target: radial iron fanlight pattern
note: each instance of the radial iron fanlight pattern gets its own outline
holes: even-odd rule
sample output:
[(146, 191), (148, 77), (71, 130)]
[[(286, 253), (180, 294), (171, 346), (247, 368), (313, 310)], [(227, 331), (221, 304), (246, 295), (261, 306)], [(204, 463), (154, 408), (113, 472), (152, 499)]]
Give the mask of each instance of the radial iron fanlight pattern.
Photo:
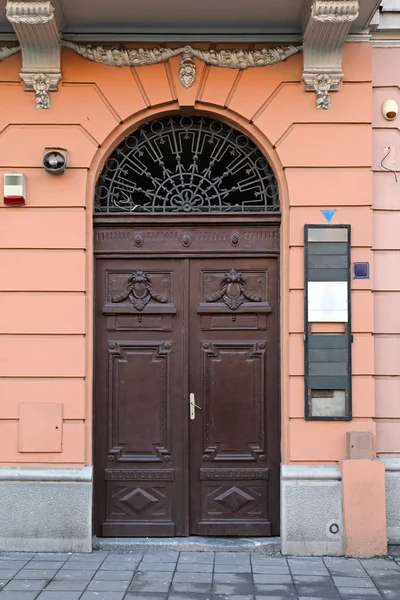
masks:
[(146, 124), (126, 138), (109, 157), (100, 176), (96, 189), (95, 213), (134, 213), (251, 212), (279, 211), (278, 185), (273, 170), (261, 152), (247, 136), (219, 121), (203, 117), (169, 117)]

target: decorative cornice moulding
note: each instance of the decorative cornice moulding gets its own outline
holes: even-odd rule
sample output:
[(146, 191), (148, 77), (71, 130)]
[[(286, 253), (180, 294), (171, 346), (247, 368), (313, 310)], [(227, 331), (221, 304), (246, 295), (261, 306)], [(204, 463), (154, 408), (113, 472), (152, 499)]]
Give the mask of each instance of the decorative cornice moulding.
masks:
[(50, 0), (41, 0), (26, 2), (7, 0), (6, 9), (7, 18), (12, 25), (19, 40), (22, 54), (22, 69), (20, 75), (25, 84), (25, 90), (35, 92), (37, 108), (47, 109), (51, 107), (49, 91), (57, 91), (58, 83), (61, 78), (60, 61), (60, 35), (54, 7)]
[(207, 64), (213, 66), (243, 70), (253, 67), (262, 67), (280, 62), (301, 51), (302, 47), (290, 45), (285, 47), (281, 46), (274, 48), (263, 48), (259, 50), (252, 50), (230, 49), (218, 51), (214, 50), (202, 50), (187, 46), (175, 49), (161, 47), (150, 49), (126, 49), (120, 46), (106, 47), (102, 45), (97, 46), (77, 44), (69, 41), (62, 41), (62, 45), (73, 50), (86, 59), (111, 66), (120, 67), (126, 66), (137, 67), (156, 64), (164, 62), (175, 56), (182, 55), (179, 71), (179, 78), (183, 86), (188, 88), (195, 82), (196, 72), (195, 63), (193, 59), (195, 57)]
[(50, 22), (54, 17), (54, 8), (50, 1), (34, 2), (14, 2), (7, 2), (7, 18), (10, 23), (36, 24), (44, 24)]
[(359, 14), (359, 0), (312, 0), (308, 15), (305, 19), (303, 42), (303, 71), (302, 78), (305, 82), (307, 91), (315, 91), (317, 108), (328, 110), (331, 106), (329, 93), (338, 90), (339, 84), (343, 77), (342, 62), (343, 47), (352, 23), (356, 20)]
[[(190, 88), (196, 80), (196, 58), (208, 65), (241, 70), (276, 64), (303, 50), (303, 67), (302, 78), (306, 85), (306, 90), (316, 92), (316, 108), (325, 110), (331, 107), (330, 92), (336, 91), (343, 77), (342, 62), (343, 47), (352, 23), (357, 19), (359, 12), (359, 0), (309, 0), (302, 17), (304, 34), (302, 45), (291, 45), (251, 50), (236, 49), (204, 50), (187, 45), (175, 49), (166, 47), (146, 48), (127, 48), (117, 45), (85, 45), (66, 40), (61, 41), (57, 13), (52, 0), (19, 1), (6, 0), (6, 17), (13, 26), (20, 43), (23, 64), (21, 74), (27, 90), (35, 92), (37, 108), (50, 108), (50, 91), (56, 91), (61, 78), (60, 61), (61, 45), (72, 49), (85, 59), (115, 67), (137, 67), (165, 62), (180, 55), (179, 78), (184, 87)], [(18, 51), (19, 47), (12, 48), (0, 47), (0, 61)]]
[(325, 23), (350, 23), (356, 20), (359, 15), (359, 5), (357, 0), (315, 0), (311, 8), (311, 15), (313, 20)]

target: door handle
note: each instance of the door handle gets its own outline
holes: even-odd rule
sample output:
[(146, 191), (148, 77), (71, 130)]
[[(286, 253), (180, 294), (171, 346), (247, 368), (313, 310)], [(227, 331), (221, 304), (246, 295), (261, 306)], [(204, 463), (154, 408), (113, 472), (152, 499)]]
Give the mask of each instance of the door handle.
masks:
[(194, 393), (190, 393), (189, 397), (190, 407), (190, 419), (193, 420), (195, 419), (196, 415), (196, 408), (200, 410), (202, 408), (195, 404), (195, 397)]

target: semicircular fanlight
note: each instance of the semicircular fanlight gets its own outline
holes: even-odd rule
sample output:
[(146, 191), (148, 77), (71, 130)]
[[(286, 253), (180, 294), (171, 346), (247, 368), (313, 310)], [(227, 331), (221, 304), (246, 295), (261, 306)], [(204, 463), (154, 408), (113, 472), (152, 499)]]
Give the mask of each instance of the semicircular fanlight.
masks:
[(244, 134), (219, 121), (204, 117), (172, 116), (146, 124), (127, 137), (112, 153), (106, 162), (97, 184), (95, 196), (95, 213), (151, 213), (266, 212), (279, 210), (278, 185), (272, 168), (257, 146)]

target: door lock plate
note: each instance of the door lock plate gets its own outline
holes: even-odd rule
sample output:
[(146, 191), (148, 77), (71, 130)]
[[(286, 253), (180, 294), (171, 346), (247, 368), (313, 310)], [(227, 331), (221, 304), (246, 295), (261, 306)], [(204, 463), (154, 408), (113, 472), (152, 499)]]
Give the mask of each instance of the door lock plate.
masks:
[(190, 393), (190, 419), (193, 420), (194, 420), (196, 415), (195, 412), (195, 406), (196, 408), (195, 401), (195, 395), (192, 393)]
[(195, 419), (196, 415), (196, 408), (201, 411), (201, 407), (196, 404), (195, 403), (195, 397), (194, 393), (190, 393), (189, 399), (190, 401), (190, 419), (193, 420)]

